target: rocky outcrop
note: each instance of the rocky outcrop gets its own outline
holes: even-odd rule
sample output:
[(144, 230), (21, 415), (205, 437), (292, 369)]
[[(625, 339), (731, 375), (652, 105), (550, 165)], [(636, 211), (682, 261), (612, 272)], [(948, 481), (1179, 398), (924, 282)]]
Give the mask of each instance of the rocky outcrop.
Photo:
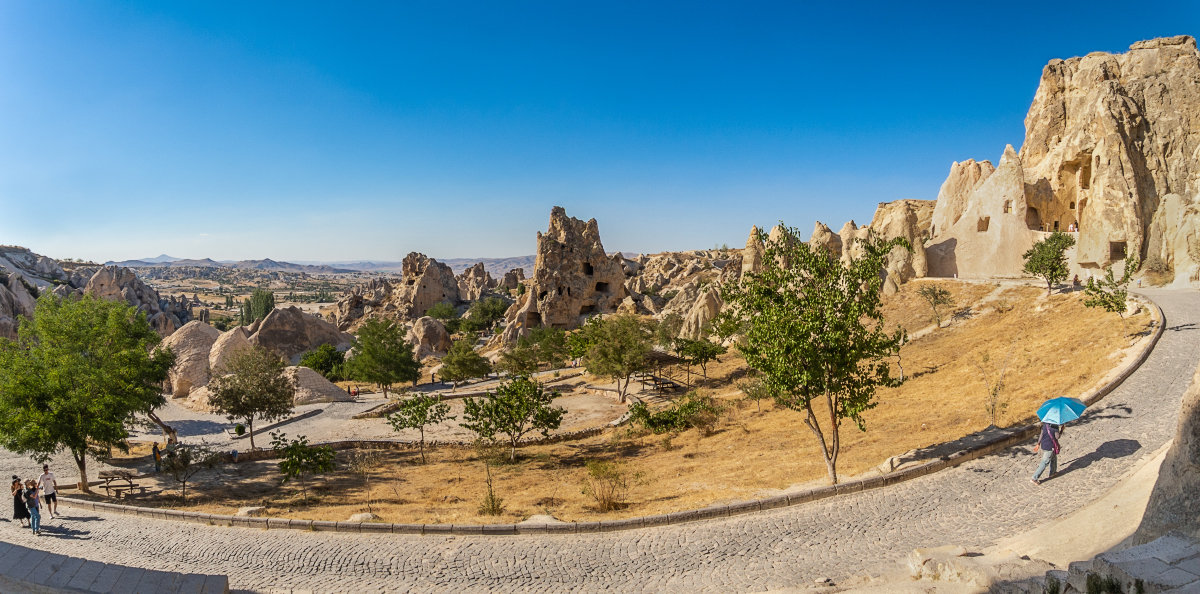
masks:
[(595, 218), (585, 222), (568, 216), (563, 208), (557, 206), (552, 209), (547, 233), (538, 233), (536, 261), (527, 297), (509, 309), (504, 337), (505, 342), (513, 342), (531, 327), (548, 326), (567, 329), (576, 328), (583, 318), (591, 314), (614, 312), (625, 296), (623, 259), (619, 254), (611, 257), (605, 253)]
[(1122, 261), (1126, 252), (1157, 261), (1160, 269), (1173, 272), (1177, 284), (1195, 282), (1200, 259), (1200, 236), (1190, 218), (1200, 207), (1200, 54), (1193, 37), (1181, 36), (1134, 43), (1125, 54), (1092, 53), (1082, 57), (1051, 61), (1042, 71), (1041, 81), (1025, 121), (1026, 134), (1019, 156), (1009, 149), (994, 173), (988, 174), (986, 163), (956, 163), (942, 188), (932, 226), (930, 275), (1005, 276), (1020, 274), (1019, 256), (1042, 232), (1067, 231), (1077, 223), (1076, 248), (1071, 254), (1074, 273), (1097, 276), (1103, 267)]
[(36, 302), (32, 290), (37, 290), (19, 273), (0, 269), (0, 337), (16, 339), (20, 318), (33, 318)]
[(724, 303), (717, 287), (712, 287), (704, 292), (685, 316), (680, 332), (681, 337), (691, 339), (700, 339), (704, 334), (708, 325), (719, 313)]
[(273, 350), (292, 363), (298, 363), (301, 355), (324, 344), (332, 345), (342, 351), (348, 350), (354, 340), (349, 334), (339, 331), (336, 326), (316, 316), (305, 313), (296, 306), (271, 310), (264, 319), (257, 321), (247, 329), (249, 343)]
[(56, 260), (33, 252), (27, 248), (15, 246), (0, 246), (0, 270), (6, 269), (21, 275), (33, 286), (43, 288), (57, 284), (70, 283), (71, 278)]
[(354, 401), (354, 399), (349, 393), (331, 382), (319, 373), (307, 367), (290, 366), (284, 369), (284, 375), (292, 380), (296, 388), (293, 403), (297, 405), (336, 402)]
[(449, 334), (442, 322), (431, 317), (425, 316), (416, 321), (408, 332), (407, 341), (414, 346), (414, 356), (419, 360), (432, 356), (439, 356), (448, 352), (451, 346), (451, 339)]
[(842, 241), (840, 236), (832, 231), (828, 226), (821, 222), (817, 221), (809, 241), (809, 246), (815, 248), (820, 247), (825, 249), (833, 256), (837, 258), (841, 258), (842, 248)]
[[(398, 281), (375, 279), (352, 288), (335, 304), (331, 315), (336, 326), (342, 330), (354, 330), (371, 317), (403, 321), (414, 320), (423, 316), (431, 306), (443, 301), (455, 304), (460, 303), (459, 281), (448, 266), (421, 254), (413, 252), (407, 255), (402, 263), (403, 278)], [(468, 271), (463, 274), (470, 277), (481, 293), (485, 284), (492, 283), (490, 275), (484, 270), (481, 278)]]
[(1189, 389), (1184, 394), (1175, 436), (1159, 470), (1159, 475), (1152, 491), (1139, 527), (1132, 538), (1134, 543), (1146, 543), (1172, 532), (1183, 534), (1194, 539), (1200, 539), (1200, 518), (1196, 515), (1200, 506), (1200, 368), (1194, 375)]
[(193, 389), (207, 385), (210, 378), (209, 360), (212, 347), (220, 335), (219, 331), (209, 325), (199, 321), (190, 321), (163, 341), (163, 346), (168, 347), (174, 352), (176, 360), (169, 374), (169, 385), (168, 390), (174, 398), (185, 398)]
[(973, 278), (1014, 277), (1022, 275), (1023, 261), (1022, 255), (1043, 235), (1031, 226), (1036, 226), (1036, 212), (1029, 209), (1025, 196), (1025, 186), (1021, 159), (1011, 145), (1006, 148), (999, 165), (967, 198), (962, 214), (956, 222), (939, 230), (926, 246), (928, 276)]
[(524, 268), (517, 268), (508, 271), (501, 280), (498, 285), (498, 288), (509, 290), (516, 290), (519, 284), (521, 284), (525, 279)]
[(486, 270), (483, 263), (479, 262), (467, 269), (460, 275), (456, 279), (458, 290), (458, 297), (462, 300), (471, 301), (478, 300), (484, 292), (496, 287), (497, 283)]
[(253, 347), (249, 340), (249, 334), (245, 327), (238, 326), (223, 333), (216, 339), (210, 350), (209, 359), (209, 368), (211, 373), (223, 373), (228, 363), (238, 352)]
[(883, 286), (884, 295), (897, 292), (900, 285), (914, 278), (926, 277), (929, 271), (924, 243), (929, 237), (934, 205), (934, 201), (910, 200), (898, 200), (887, 203), (880, 203), (869, 227), (872, 232), (885, 240), (904, 238), (910, 245), (912, 249), (896, 246), (889, 252), (885, 266), (886, 275)]
[(141, 281), (132, 269), (113, 266), (105, 266), (97, 270), (84, 287), (83, 292), (101, 299), (122, 300), (142, 311), (151, 325), (162, 336), (168, 336), (192, 318), (186, 298), (176, 299), (161, 299), (158, 292)]
[(744, 276), (749, 273), (757, 273), (762, 270), (764, 247), (763, 241), (759, 237), (760, 231), (756, 226), (752, 226), (751, 230), (746, 243), (745, 248), (742, 253), (741, 270), (741, 274)]

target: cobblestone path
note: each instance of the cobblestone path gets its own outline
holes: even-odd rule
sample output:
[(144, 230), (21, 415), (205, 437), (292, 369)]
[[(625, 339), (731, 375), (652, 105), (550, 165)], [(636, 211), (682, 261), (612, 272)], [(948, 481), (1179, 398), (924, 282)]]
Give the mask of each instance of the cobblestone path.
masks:
[(382, 536), (215, 527), (71, 510), (72, 519), (53, 521), (38, 540), (17, 529), (0, 529), (0, 539), (78, 557), (172, 571), (228, 574), (232, 588), (257, 590), (292, 589), (322, 591), (559, 591), (565, 589), (639, 591), (758, 591), (776, 587), (812, 585), (816, 578), (838, 578), (890, 570), (912, 548), (954, 543), (977, 549), (1060, 516), (1061, 512), (1092, 501), (1173, 435), (1181, 398), (1200, 357), (1200, 295), (1193, 291), (1147, 291), (1164, 309), (1168, 330), (1140, 370), (1066, 431), (1060, 476), (1038, 487), (1028, 480), (1036, 462), (1029, 443), (932, 475), (891, 487), (789, 508), (691, 524), (614, 533), (567, 536), (438, 537)]

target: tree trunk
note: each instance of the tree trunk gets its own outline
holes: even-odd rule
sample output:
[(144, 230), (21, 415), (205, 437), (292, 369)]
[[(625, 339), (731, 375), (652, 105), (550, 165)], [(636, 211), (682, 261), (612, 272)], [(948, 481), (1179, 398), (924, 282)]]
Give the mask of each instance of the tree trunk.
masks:
[(88, 483), (86, 468), (86, 451), (77, 452), (72, 448), (72, 455), (77, 463), (80, 479), (78, 487), (82, 493), (91, 493)]
[(247, 425), (250, 443), (251, 451), (255, 450), (253, 424), (253, 416), (247, 417)]
[(424, 431), (423, 426), (419, 428), (420, 434), (420, 438), (419, 447), (421, 456), (422, 464), (427, 464), (424, 449)]
[(147, 413), (148, 417), (161, 428), (167, 440), (167, 444), (174, 444), (178, 442), (178, 438), (176, 430), (175, 430), (160, 419), (155, 412), (151, 411)]

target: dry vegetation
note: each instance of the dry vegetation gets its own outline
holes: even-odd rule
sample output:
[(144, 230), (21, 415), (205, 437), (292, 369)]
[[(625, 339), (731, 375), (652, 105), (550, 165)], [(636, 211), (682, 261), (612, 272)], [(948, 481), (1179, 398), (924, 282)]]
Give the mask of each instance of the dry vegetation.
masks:
[[(825, 469), (812, 437), (796, 412), (745, 402), (733, 382), (746, 374), (741, 360), (731, 353), (709, 368), (710, 380), (699, 382), (727, 408), (711, 431), (690, 430), (672, 435), (657, 435), (626, 428), (575, 442), (523, 448), (518, 463), (494, 466), (496, 492), (504, 501), (504, 513), (495, 517), (477, 513), (485, 492), (483, 464), (472, 449), (445, 448), (434, 451), (424, 466), (415, 452), (385, 452), (383, 464), (372, 474), (373, 512), (390, 522), (441, 523), (519, 522), (534, 514), (549, 514), (566, 521), (618, 518), (674, 511), (756, 497), (803, 484), (823, 484)], [(839, 471), (843, 477), (867, 472), (888, 457), (966, 436), (989, 426), (984, 371), (993, 375), (1008, 361), (1001, 399), (1009, 405), (998, 421), (1003, 427), (1029, 419), (1038, 404), (1048, 397), (1080, 394), (1096, 386), (1132, 349), (1130, 345), (1151, 321), (1145, 312), (1123, 323), (1117, 316), (1083, 307), (1081, 293), (1047, 295), (1043, 288), (940, 281), (952, 293), (958, 314), (942, 329), (933, 329), (928, 306), (915, 293), (920, 283), (911, 283), (886, 303), (888, 320), (907, 328), (916, 338), (901, 350), (907, 380), (902, 387), (880, 391), (878, 407), (866, 414), (867, 433), (845, 426)], [(273, 461), (223, 467), (219, 475), (202, 474), (193, 509), (232, 514), (240, 506), (265, 505), (270, 515), (339, 521), (366, 510), (362, 479), (346, 470), (347, 453), (338, 453), (339, 471), (316, 481), (319, 504), (303, 505), (296, 486), (280, 487)], [(601, 512), (583, 489), (589, 460), (616, 461), (629, 477), (629, 503), (616, 511)], [(174, 505), (164, 497), (151, 504)]]

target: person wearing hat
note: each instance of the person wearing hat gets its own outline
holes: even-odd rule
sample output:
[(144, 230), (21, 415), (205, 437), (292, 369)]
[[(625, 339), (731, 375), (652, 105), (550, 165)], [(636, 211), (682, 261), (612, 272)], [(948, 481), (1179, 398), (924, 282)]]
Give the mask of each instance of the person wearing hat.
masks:
[(14, 499), (14, 506), (13, 519), (20, 521), (22, 527), (26, 526), (26, 520), (30, 519), (30, 515), (24, 501), (23, 487), (21, 481), (18, 476), (13, 475), (11, 488)]

